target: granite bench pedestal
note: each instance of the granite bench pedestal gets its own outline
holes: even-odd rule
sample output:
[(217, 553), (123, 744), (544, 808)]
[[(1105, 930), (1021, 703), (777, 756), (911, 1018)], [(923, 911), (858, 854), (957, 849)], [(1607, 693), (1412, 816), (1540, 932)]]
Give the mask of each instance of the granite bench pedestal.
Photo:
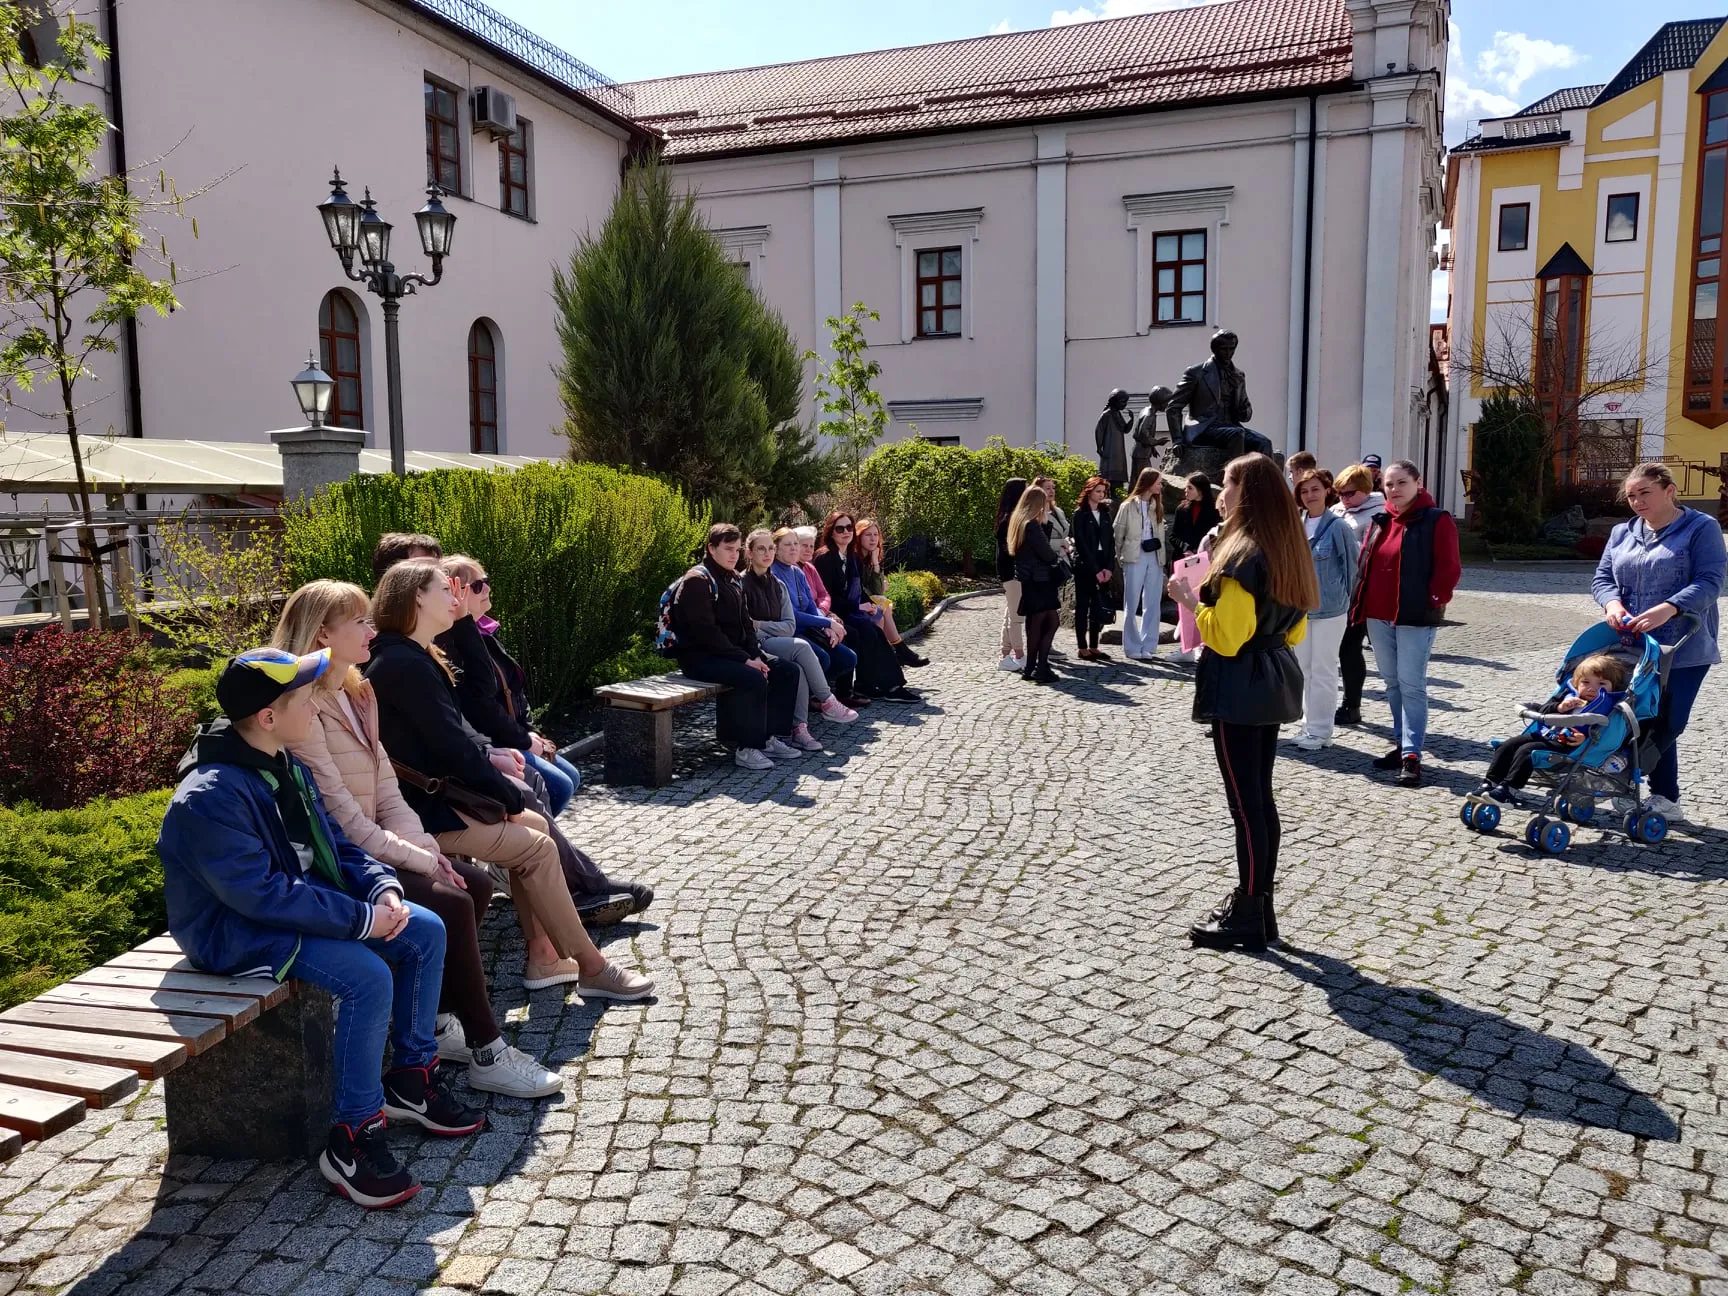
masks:
[(603, 716), (605, 781), (612, 786), (663, 786), (671, 780), (673, 763), (672, 714), (676, 708), (710, 699), (726, 691), (726, 686), (697, 680), (676, 673), (611, 684), (595, 691), (607, 706)]

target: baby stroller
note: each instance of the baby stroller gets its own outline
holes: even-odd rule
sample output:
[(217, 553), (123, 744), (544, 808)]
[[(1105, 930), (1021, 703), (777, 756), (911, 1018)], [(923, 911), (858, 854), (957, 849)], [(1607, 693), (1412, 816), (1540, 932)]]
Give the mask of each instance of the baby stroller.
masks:
[[(1685, 633), (1672, 645), (1661, 644), (1651, 635), (1624, 634), (1599, 621), (1575, 640), (1557, 674), (1557, 689), (1546, 703), (1521, 705), (1518, 715), (1528, 721), (1525, 734), (1549, 726), (1582, 731), (1584, 741), (1567, 749), (1534, 751), (1532, 782), (1546, 790), (1539, 793), (1514, 793), (1506, 806), (1479, 792), (1467, 796), (1459, 814), (1466, 827), (1484, 833), (1496, 830), (1505, 808), (1536, 809), (1523, 834), (1530, 847), (1551, 854), (1562, 854), (1571, 842), (1571, 825), (1596, 825), (1622, 833), (1632, 841), (1653, 845), (1665, 839), (1670, 825), (1663, 814), (1645, 806), (1645, 781), (1666, 747), (1662, 705), (1672, 657), (1700, 623), (1695, 614), (1681, 613), (1687, 624)], [(1607, 714), (1564, 714), (1555, 711), (1580, 660), (1599, 653), (1608, 653), (1634, 664), (1631, 677), (1619, 702)]]

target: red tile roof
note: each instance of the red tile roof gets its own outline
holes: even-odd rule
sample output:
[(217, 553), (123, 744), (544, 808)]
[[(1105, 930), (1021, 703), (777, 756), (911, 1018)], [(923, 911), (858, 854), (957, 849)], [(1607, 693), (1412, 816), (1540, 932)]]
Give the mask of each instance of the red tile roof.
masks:
[(776, 65), (641, 81), (628, 85), (637, 122), (666, 136), (666, 155), (682, 159), (885, 137), (973, 129), (1028, 121), (1122, 113), (1339, 86), (1351, 80), (1351, 28), (1343, 0), (1228, 0), (1137, 16)]

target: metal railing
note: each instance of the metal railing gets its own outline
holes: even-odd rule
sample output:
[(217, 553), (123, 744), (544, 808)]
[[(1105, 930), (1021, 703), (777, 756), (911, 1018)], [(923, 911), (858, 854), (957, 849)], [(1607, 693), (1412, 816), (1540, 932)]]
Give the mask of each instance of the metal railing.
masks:
[(476, 0), (413, 0), (414, 4), (449, 21), (479, 39), (621, 115), (632, 116), (634, 109), (634, 94), (540, 36)]

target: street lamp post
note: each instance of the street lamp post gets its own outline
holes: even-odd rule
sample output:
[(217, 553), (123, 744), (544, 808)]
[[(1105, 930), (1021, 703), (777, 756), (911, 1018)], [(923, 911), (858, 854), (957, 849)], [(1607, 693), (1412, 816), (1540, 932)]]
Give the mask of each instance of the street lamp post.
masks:
[(399, 275), (389, 257), (392, 225), (377, 213), (368, 188), (360, 205), (347, 196), (338, 170), (333, 174), (331, 196), (318, 206), (329, 242), (340, 258), (347, 279), (360, 283), (381, 299), (385, 325), (386, 371), (391, 469), (398, 477), (405, 473), (405, 445), (401, 403), (401, 380), (398, 327), (399, 300), (441, 280), (444, 258), (449, 254), (456, 217), (442, 206), (439, 186), (428, 186), (428, 201), (413, 214), (424, 253), (431, 259), (433, 273), (429, 279), (418, 274)]

